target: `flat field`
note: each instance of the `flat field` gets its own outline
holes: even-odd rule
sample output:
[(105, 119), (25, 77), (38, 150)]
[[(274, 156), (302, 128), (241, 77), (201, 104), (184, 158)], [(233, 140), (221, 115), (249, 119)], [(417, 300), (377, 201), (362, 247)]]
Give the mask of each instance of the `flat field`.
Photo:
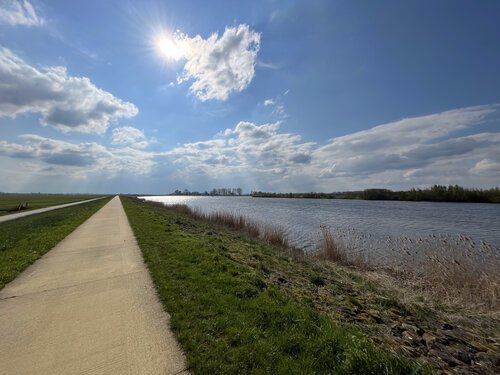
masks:
[(90, 199), (98, 197), (98, 195), (70, 194), (10, 194), (0, 193), (0, 215), (3, 215), (17, 212), (17, 208), (22, 204), (27, 203), (28, 206), (26, 210), (36, 209), (50, 206), (57, 205)]
[(33, 215), (2, 223), (0, 223), (0, 290), (7, 283), (14, 279), (21, 272), (51, 249), (110, 200), (110, 198), (105, 198), (83, 204)]

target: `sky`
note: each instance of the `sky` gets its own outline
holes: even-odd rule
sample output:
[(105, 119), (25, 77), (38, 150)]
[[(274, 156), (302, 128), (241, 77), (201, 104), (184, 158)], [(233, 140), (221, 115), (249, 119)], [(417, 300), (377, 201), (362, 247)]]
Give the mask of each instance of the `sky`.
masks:
[(114, 0), (0, 0), (0, 192), (45, 192), (165, 194), (177, 190), (205, 191), (220, 187), (241, 187), (246, 194), (252, 191), (296, 192), (361, 190), (367, 188), (409, 189), (439, 184), (481, 188), (500, 186), (500, 4), (495, 0), (464, 1), (458, 0), (372, 0), (148, 1)]

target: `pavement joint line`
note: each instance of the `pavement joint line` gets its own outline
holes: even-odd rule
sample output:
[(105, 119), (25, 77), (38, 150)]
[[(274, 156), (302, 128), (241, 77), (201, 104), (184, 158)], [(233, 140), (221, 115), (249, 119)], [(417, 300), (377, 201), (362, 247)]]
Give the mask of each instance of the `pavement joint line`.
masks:
[(86, 284), (119, 278), (129, 276), (135, 274), (143, 273), (145, 270), (140, 270), (138, 271), (127, 272), (121, 274), (103, 278), (85, 281), (79, 283), (63, 286), (36, 291), (24, 293), (22, 294), (9, 296), (0, 298), (0, 302), (6, 300), (13, 298), (18, 298), (27, 297), (39, 294), (52, 292), (53, 291), (62, 290), (75, 287), (82, 286)]
[(88, 252), (103, 251), (103, 248), (110, 249), (110, 248), (114, 249), (118, 247), (123, 247), (123, 243), (119, 243), (121, 244), (106, 245), (102, 245), (89, 247), (83, 247), (79, 249), (71, 250), (64, 250), (66, 251), (59, 253), (61, 254), (50, 255), (54, 258), (70, 255), (74, 255), (75, 254)]
[[(99, 351), (101, 350), (97, 349), (93, 351), (92, 351), (87, 354), (82, 356), (81, 359), (91, 358), (92, 357), (101, 352)], [(124, 343), (120, 343), (120, 344), (113, 345), (109, 347), (109, 349), (113, 349), (123, 347), (127, 344)], [(58, 364), (59, 366), (63, 365), (72, 361), (72, 359), (68, 359), (66, 360), (58, 361)], [(41, 369), (39, 370), (44, 370), (42, 369)]]

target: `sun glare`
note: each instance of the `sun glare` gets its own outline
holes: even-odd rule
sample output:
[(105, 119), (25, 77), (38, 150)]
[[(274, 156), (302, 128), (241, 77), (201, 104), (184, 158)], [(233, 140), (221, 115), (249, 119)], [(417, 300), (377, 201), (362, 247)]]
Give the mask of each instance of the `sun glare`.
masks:
[(162, 36), (156, 39), (156, 46), (160, 54), (165, 58), (171, 60), (178, 61), (183, 58), (187, 57), (189, 50), (189, 46), (186, 41), (176, 38), (171, 38), (164, 36)]

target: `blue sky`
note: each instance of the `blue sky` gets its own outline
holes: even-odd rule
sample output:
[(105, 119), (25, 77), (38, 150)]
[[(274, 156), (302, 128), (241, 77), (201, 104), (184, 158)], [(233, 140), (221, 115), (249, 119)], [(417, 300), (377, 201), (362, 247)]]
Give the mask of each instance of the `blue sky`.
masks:
[(397, 189), (442, 184), (458, 184), (470, 187), (500, 186), (500, 4), (496, 1), (159, 1), (110, 1), (0, 0), (0, 191), (169, 193), (175, 189), (206, 190), (222, 186), (242, 187), (245, 192), (253, 190), (292, 191), (341, 191), (377, 187)]

